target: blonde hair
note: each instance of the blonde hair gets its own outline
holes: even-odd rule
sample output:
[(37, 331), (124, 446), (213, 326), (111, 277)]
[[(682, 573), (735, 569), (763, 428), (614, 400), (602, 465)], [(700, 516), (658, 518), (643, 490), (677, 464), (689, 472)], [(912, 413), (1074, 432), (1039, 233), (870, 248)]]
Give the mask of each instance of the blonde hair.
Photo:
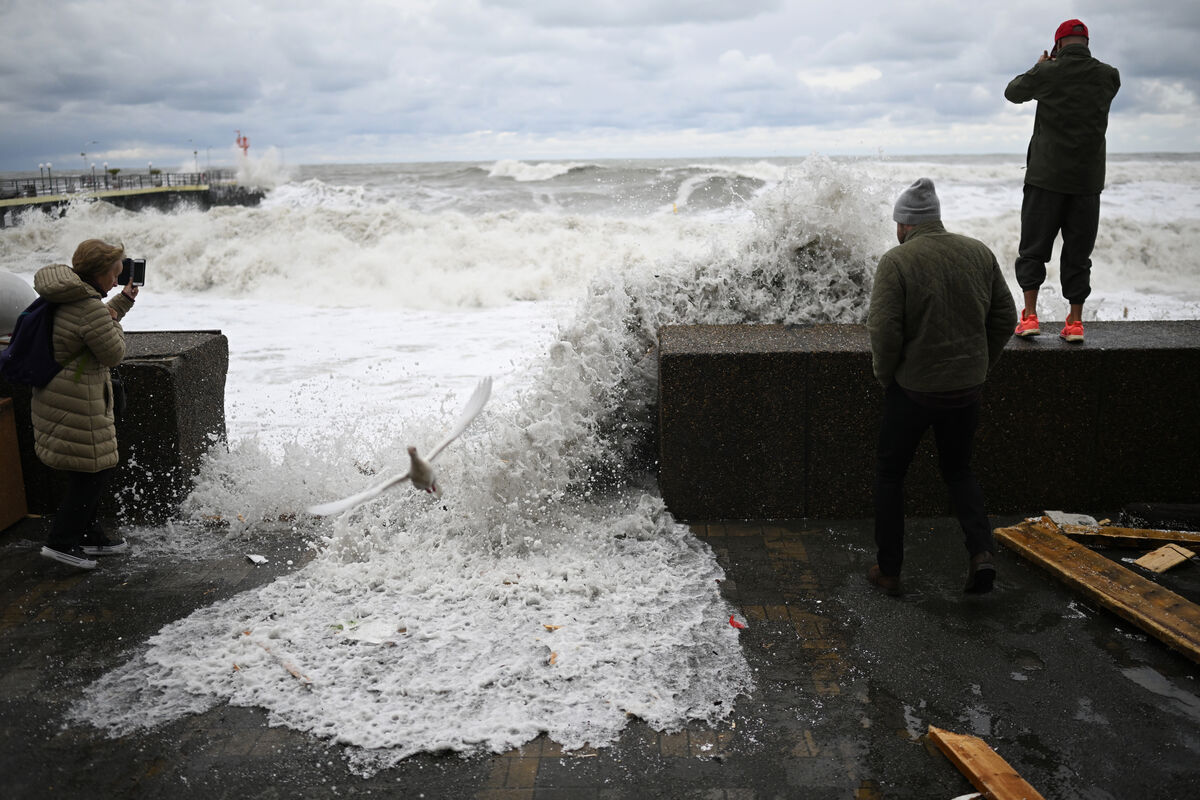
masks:
[(80, 277), (85, 279), (94, 278), (111, 269), (114, 262), (123, 258), (125, 250), (122, 245), (112, 245), (98, 239), (89, 239), (79, 244), (72, 258), (72, 268)]

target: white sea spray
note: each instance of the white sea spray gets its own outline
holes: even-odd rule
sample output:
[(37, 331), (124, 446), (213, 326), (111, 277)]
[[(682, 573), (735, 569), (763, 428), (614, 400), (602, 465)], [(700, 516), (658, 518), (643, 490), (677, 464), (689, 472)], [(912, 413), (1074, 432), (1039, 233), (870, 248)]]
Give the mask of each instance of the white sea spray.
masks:
[[(404, 488), (319, 527), (321, 551), (309, 565), (265, 587), (204, 609), (163, 629), (136, 658), (89, 688), (71, 715), (121, 735), (225, 702), (267, 708), (272, 720), (344, 744), (355, 769), (367, 774), (420, 750), (505, 750), (544, 732), (568, 747), (611, 743), (633, 714), (659, 729), (674, 730), (692, 719), (717, 724), (753, 684), (717, 583), (723, 576), (710, 550), (663, 508), (645, 457), (653, 432), (654, 343), (661, 324), (700, 322), (813, 322), (862, 320), (879, 237), (866, 223), (879, 215), (879, 200), (854, 169), (816, 162), (759, 201), (756, 225), (739, 247), (657, 264), (653, 272), (625, 264), (595, 278), (575, 315), (530, 369), (528, 383), (489, 408), (437, 464), (447, 495), (440, 501)], [(388, 438), (362, 438), (348, 424), (321, 441), (294, 445), (277, 458), (250, 440), (213, 453), (186, 508), (194, 518), (240, 515), (249, 522), (295, 512), (322, 491), (332, 497), (404, 466), (403, 445), (432, 439), (456, 410), (453, 397), (421, 418), (404, 421)], [(367, 643), (347, 633), (365, 625), (394, 645)]]
[(260, 155), (251, 158), (245, 153), (239, 153), (236, 148), (230, 149), (236, 164), (236, 179), (240, 185), (263, 189), (270, 189), (288, 182), (294, 173), (293, 169), (284, 163), (283, 155), (276, 147), (269, 147)]

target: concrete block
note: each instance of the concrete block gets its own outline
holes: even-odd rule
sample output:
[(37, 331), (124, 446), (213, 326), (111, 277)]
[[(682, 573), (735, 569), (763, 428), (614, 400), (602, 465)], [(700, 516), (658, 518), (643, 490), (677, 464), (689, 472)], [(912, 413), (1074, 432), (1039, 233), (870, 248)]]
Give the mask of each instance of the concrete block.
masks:
[[(660, 397), (661, 463), (670, 463), (673, 469), (660, 471), (661, 490), (686, 506), (693, 519), (705, 507), (727, 508), (729, 517), (766, 518), (781, 516), (804, 479), (806, 450), (804, 359), (780, 345), (781, 341), (752, 326), (713, 326), (705, 328), (685, 327), (663, 328), (660, 339), (660, 392), (668, 386), (669, 398)], [(671, 356), (661, 356), (664, 346)]]
[[(170, 516), (188, 492), (202, 458), (213, 442), (225, 438), (224, 395), (228, 363), (228, 340), (218, 331), (184, 331), (176, 332), (126, 332), (127, 354), (118, 371), (126, 387), (128, 406), (117, 430), (121, 458), (111, 500), (102, 507), (102, 515), (142, 522), (158, 522)], [(27, 502), (31, 513), (52, 513), (57, 507), (61, 493), (58, 474), (41, 464), (34, 453), (29, 388), (0, 382), (0, 396), (11, 396), (15, 409), (22, 466), (25, 476)]]
[[(713, 519), (871, 516), (875, 452), (883, 392), (872, 376), (868, 337), (862, 325), (805, 326), (667, 326), (659, 332), (660, 487), (669, 508), (681, 519)], [(1052, 335), (1011, 341), (985, 389), (974, 461), (990, 513), (1030, 513), (1048, 508), (1109, 512), (1129, 502), (1200, 502), (1200, 417), (1193, 409), (1200, 390), (1200, 321), (1089, 323), (1084, 345), (1068, 345)], [(906, 508), (913, 515), (945, 515), (952, 512), (938, 469), (931, 431), (915, 457), (906, 485)]]

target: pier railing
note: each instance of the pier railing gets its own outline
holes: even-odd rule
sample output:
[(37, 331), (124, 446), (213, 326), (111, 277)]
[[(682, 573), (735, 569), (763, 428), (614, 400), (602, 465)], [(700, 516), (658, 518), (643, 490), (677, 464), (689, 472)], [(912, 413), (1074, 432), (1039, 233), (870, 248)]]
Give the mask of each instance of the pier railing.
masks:
[(56, 196), (103, 191), (125, 191), (148, 188), (227, 184), (236, 182), (236, 171), (226, 169), (219, 169), (189, 173), (159, 173), (121, 174), (113, 175), (107, 172), (0, 179), (0, 199), (10, 199), (24, 197)]

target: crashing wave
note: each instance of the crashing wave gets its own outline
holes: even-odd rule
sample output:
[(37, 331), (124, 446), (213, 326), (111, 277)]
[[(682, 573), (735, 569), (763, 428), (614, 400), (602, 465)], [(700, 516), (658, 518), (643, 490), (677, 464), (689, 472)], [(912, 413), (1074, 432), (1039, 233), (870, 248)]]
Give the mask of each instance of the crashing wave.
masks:
[(510, 178), (518, 182), (532, 182), (545, 181), (574, 172), (580, 171), (588, 168), (589, 164), (578, 162), (547, 162), (532, 164), (514, 160), (502, 160), (497, 162), (489, 169), (488, 176), (492, 178)]
[[(321, 551), (310, 564), (261, 588), (194, 613), (160, 631), (136, 658), (91, 686), (70, 714), (119, 736), (223, 703), (267, 708), (271, 720), (345, 745), (353, 768), (366, 775), (422, 750), (507, 750), (544, 732), (568, 748), (612, 743), (633, 715), (664, 731), (696, 721), (717, 724), (754, 685), (717, 583), (723, 576), (710, 550), (666, 512), (644, 454), (652, 440), (657, 328), (668, 323), (856, 321), (864, 315), (880, 213), (872, 192), (852, 170), (821, 162), (805, 168), (758, 202), (758, 226), (734, 252), (616, 271), (593, 281), (572, 322), (564, 327), (513, 402), (491, 405), (438, 464), (447, 495), (441, 502), (410, 492), (393, 492), (317, 528)], [(440, 420), (410, 420), (403, 438), (366, 443), (351, 437), (289, 450), (278, 462), (249, 443), (211, 454), (186, 508), (199, 519), (239, 507), (250, 520), (301, 509), (318, 492), (332, 496), (405, 459), (403, 444), (436, 435)]]

